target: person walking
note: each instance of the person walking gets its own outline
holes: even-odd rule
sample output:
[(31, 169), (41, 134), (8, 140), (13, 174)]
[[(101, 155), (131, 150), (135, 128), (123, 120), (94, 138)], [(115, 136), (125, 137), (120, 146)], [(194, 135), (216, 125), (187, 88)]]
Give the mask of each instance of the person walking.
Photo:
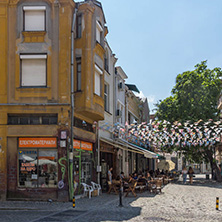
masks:
[(189, 167), (188, 173), (189, 175), (189, 181), (191, 185), (193, 182), (194, 171), (193, 171), (192, 167)]
[(113, 168), (111, 167), (108, 171), (108, 180), (112, 185), (112, 172)]
[(187, 175), (188, 172), (186, 167), (184, 167), (182, 171), (183, 183), (184, 185), (186, 183)]

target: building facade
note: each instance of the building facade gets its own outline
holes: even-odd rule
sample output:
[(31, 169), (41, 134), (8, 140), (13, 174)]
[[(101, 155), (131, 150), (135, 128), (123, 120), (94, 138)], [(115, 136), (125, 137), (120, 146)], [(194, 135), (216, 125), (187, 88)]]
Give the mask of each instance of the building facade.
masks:
[[(71, 100), (72, 50), (74, 58), (74, 72), (75, 108), (74, 135), (74, 187), (80, 183), (90, 181), (96, 176), (95, 166), (93, 159), (96, 145), (96, 134), (92, 123), (104, 119), (104, 74), (104, 38), (107, 33), (104, 16), (101, 4), (96, 1), (87, 1), (77, 4), (71, 0), (11, 1), (6, 0), (0, 2), (0, 20), (2, 25), (1, 54), (0, 121), (1, 146), (0, 153), (0, 170), (1, 184), (0, 189), (1, 199), (47, 199), (68, 200), (70, 195), (70, 188), (73, 183), (70, 179), (69, 162), (71, 118)], [(72, 32), (76, 33), (72, 40)]]

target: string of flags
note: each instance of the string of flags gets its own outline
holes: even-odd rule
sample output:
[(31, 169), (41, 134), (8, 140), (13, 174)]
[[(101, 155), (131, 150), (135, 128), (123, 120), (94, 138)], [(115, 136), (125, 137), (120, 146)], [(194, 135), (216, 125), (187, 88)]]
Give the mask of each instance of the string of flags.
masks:
[(221, 121), (214, 122), (211, 118), (209, 121), (205, 122), (201, 120), (197, 122), (193, 123), (191, 121), (187, 121), (183, 123), (177, 122), (171, 123), (167, 121), (155, 121), (148, 123), (144, 122), (140, 124), (130, 124), (126, 123), (124, 127), (119, 123), (112, 125), (108, 123), (104, 123), (97, 128), (112, 133), (113, 133), (115, 137), (119, 137), (142, 146), (147, 147), (153, 146), (159, 148), (167, 146), (175, 146), (184, 147), (189, 146), (202, 147), (206, 147), (221, 142), (222, 125)]

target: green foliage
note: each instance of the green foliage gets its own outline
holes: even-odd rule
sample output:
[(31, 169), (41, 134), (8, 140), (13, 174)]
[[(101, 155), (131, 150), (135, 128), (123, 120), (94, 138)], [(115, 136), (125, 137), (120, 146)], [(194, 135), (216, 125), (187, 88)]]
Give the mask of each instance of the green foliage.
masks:
[(192, 71), (187, 71), (180, 74), (176, 77), (176, 84), (172, 90), (172, 96), (171, 96), (156, 104), (157, 109), (156, 116), (159, 120), (166, 120), (171, 122), (178, 121), (183, 122), (187, 120), (196, 121), (201, 119), (205, 121), (209, 119), (217, 120), (218, 114), (217, 105), (221, 89), (221, 82), (220, 77), (222, 76), (222, 72), (220, 68), (214, 68), (213, 70), (207, 69), (206, 60), (195, 66), (196, 69)]
[[(201, 63), (196, 65), (194, 71), (187, 71), (180, 74), (176, 77), (176, 83), (172, 90), (172, 96), (171, 96), (156, 104), (157, 109), (156, 113), (156, 117), (160, 120), (166, 120), (172, 123), (178, 121), (183, 123), (189, 120), (191, 122), (195, 122), (200, 120), (207, 121), (210, 119), (217, 120), (219, 112), (217, 106), (219, 98), (221, 91), (221, 81), (222, 73), (221, 68), (207, 69), (207, 61), (202, 61)], [(174, 150), (180, 151), (184, 155), (186, 159), (192, 162), (200, 163), (204, 161), (212, 164), (214, 147), (207, 147), (204, 149), (200, 147), (199, 148), (192, 146), (187, 146), (185, 147), (165, 147), (163, 151), (171, 152)]]

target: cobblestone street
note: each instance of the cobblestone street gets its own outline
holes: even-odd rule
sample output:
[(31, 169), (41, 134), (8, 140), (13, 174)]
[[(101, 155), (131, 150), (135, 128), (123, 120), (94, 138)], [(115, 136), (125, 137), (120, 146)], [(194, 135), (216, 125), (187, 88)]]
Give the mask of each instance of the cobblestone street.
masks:
[(177, 222), (198, 221), (218, 221), (222, 221), (222, 210), (216, 211), (216, 196), (220, 197), (220, 206), (222, 203), (222, 184), (209, 180), (205, 180), (203, 175), (197, 175), (193, 185), (184, 185), (180, 182), (169, 184), (163, 188), (163, 194), (154, 195), (147, 192), (138, 194), (137, 198), (130, 196), (123, 199), (123, 207), (118, 207), (119, 200), (117, 195), (110, 195), (104, 194), (99, 197), (93, 197), (91, 200), (87, 198), (83, 198), (76, 200), (76, 208), (72, 210), (72, 203), (61, 203), (55, 202), (51, 203), (45, 202), (28, 202), (14, 201), (0, 202), (0, 222), (6, 222), (15, 221), (19, 222), (34, 221), (38, 222), (53, 221), (68, 221), (83, 222), (88, 221), (92, 222), (107, 221), (173, 221)]

